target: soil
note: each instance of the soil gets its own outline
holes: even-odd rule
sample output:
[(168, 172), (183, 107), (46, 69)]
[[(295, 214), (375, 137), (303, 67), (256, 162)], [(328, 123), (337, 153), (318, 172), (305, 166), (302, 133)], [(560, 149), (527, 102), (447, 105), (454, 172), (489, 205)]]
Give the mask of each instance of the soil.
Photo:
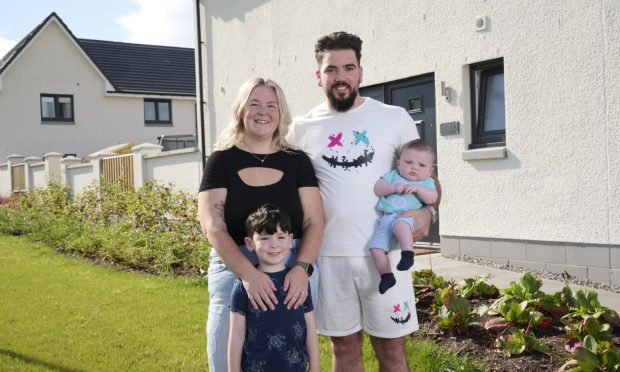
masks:
[[(479, 324), (471, 327), (462, 335), (445, 332), (434, 325), (430, 307), (419, 303), (417, 307), (418, 318), (420, 325), (420, 330), (412, 334), (412, 338), (416, 340), (431, 340), (453, 353), (462, 356), (466, 355), (477, 361), (487, 371), (497, 372), (502, 371), (556, 371), (569, 359), (569, 355), (565, 348), (566, 340), (562, 336), (565, 332), (562, 324), (558, 322), (552, 322), (544, 329), (538, 329), (534, 332), (537, 337), (542, 338), (551, 351), (549, 355), (540, 353), (526, 354), (510, 357), (503, 354), (495, 346), (495, 342), (498, 336), (497, 332), (486, 330), (483, 326), (489, 316), (483, 317)], [(481, 302), (489, 304), (494, 300), (472, 300), (472, 307), (480, 306)]]

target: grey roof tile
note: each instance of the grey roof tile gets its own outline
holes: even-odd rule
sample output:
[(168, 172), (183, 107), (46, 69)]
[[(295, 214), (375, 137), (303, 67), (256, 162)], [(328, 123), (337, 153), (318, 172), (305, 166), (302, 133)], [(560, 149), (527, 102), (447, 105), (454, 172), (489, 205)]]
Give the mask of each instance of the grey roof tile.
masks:
[(195, 96), (194, 50), (190, 48), (171, 47), (82, 39), (78, 39), (78, 43), (108, 79), (115, 88), (115, 92), (124, 93), (153, 93), (179, 95)]

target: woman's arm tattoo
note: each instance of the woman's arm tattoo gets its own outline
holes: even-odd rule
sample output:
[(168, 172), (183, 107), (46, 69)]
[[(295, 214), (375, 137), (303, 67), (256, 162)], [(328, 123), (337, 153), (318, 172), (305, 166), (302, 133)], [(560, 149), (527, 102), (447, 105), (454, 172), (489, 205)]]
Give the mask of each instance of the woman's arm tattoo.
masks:
[(225, 220), (225, 213), (224, 215), (225, 207), (225, 203), (223, 200), (216, 202), (213, 204), (213, 208), (217, 210), (217, 214), (221, 219), (220, 229), (224, 230), (222, 231), (227, 231)]
[(305, 217), (302, 224), (302, 228), (306, 228), (307, 226), (311, 224), (311, 219), (310, 217), (306, 217), (306, 219)]

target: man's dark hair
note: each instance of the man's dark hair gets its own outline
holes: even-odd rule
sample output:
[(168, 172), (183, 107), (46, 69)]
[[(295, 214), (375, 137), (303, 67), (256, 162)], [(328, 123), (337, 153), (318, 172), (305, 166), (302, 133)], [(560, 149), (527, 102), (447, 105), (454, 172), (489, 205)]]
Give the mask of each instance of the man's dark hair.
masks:
[(434, 159), (435, 158), (435, 154), (433, 149), (432, 146), (425, 142), (425, 141), (421, 139), (418, 139), (410, 141), (403, 145), (399, 153), (399, 157), (405, 150), (412, 149), (420, 151), (426, 151), (432, 154)]
[(247, 236), (251, 238), (255, 233), (262, 234), (276, 234), (278, 225), (283, 233), (291, 233), (292, 230), (290, 218), (286, 212), (271, 204), (265, 204), (249, 215), (245, 223), (246, 232)]
[(356, 35), (341, 31), (329, 34), (322, 37), (315, 43), (315, 56), (319, 66), (322, 64), (324, 53), (335, 50), (343, 50), (350, 49), (355, 52), (358, 64), (359, 66), (361, 59), (362, 40)]

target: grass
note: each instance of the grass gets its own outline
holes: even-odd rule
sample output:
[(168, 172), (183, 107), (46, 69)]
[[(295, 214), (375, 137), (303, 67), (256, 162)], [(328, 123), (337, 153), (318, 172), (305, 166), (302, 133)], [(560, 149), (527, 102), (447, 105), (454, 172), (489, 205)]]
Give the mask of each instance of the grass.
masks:
[[(31, 242), (25, 239), (0, 235), (0, 370), (37, 371), (49, 370), (66, 371), (121, 370), (207, 370), (204, 329), (208, 305), (207, 287), (202, 280), (152, 276), (117, 271), (54, 253), (48, 246)], [(480, 371), (471, 361), (449, 354), (431, 342), (414, 342), (407, 340), (407, 353), (409, 363), (413, 371)], [(329, 371), (331, 364), (329, 340), (321, 336), (321, 371)], [(366, 339), (363, 354), (366, 371), (378, 371), (378, 365), (368, 341)]]
[(48, 247), (31, 243), (23, 239), (1, 236), (0, 241), (0, 344), (0, 370), (163, 370), (204, 370), (206, 363), (204, 329), (208, 303), (207, 287), (199, 281), (150, 276), (115, 271), (92, 265), (82, 260), (70, 259), (56, 254)]

